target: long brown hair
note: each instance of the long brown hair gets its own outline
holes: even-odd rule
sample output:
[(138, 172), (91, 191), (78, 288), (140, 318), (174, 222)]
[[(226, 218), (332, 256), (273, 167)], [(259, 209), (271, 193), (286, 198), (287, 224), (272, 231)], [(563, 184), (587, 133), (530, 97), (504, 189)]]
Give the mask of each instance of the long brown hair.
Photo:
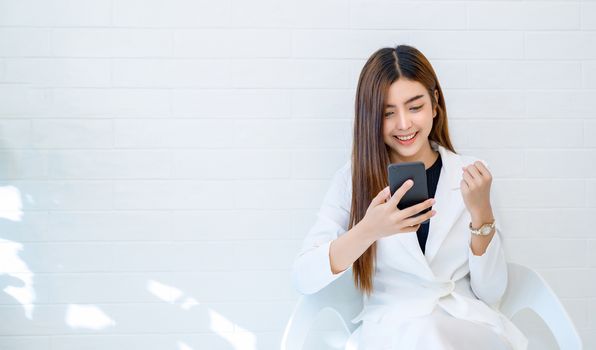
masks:
[[(424, 55), (414, 47), (406, 45), (400, 45), (395, 48), (381, 48), (372, 54), (361, 71), (356, 92), (355, 105), (355, 115), (353, 132), (352, 167), (352, 196), (349, 229), (357, 224), (365, 215), (366, 211), (372, 200), (387, 184), (387, 166), (391, 163), (387, 147), (384, 142), (382, 132), (384, 107), (388, 90), (392, 83), (401, 78), (420, 82), (428, 90), (432, 103), (432, 107), (437, 109), (437, 115), (434, 119), (429, 138), (455, 153), (449, 137), (445, 100), (437, 77), (431, 65)], [(373, 289), (373, 275), (376, 264), (376, 241), (353, 263), (354, 282), (357, 288), (370, 295)], [(434, 93), (435, 88), (438, 92), (438, 102)]]

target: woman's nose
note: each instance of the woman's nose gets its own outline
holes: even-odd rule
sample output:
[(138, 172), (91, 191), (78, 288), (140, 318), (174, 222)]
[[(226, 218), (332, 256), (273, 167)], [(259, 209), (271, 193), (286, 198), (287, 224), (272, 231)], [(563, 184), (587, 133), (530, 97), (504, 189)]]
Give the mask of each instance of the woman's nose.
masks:
[(399, 124), (397, 125), (400, 130), (409, 130), (410, 128), (410, 123), (411, 125), (409, 118), (407, 118), (404, 114), (400, 114), (397, 119), (398, 119), (397, 123)]

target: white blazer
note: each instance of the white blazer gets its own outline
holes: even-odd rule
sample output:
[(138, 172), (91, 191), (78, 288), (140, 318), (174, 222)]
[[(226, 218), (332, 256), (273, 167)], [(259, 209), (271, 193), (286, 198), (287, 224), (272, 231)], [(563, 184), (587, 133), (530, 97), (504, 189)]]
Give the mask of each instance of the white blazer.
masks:
[[(527, 349), (527, 339), (515, 325), (496, 308), (507, 286), (507, 267), (502, 247), (500, 221), (495, 212), (496, 232), (483, 255), (475, 256), (470, 249), (471, 234), (468, 227), (471, 216), (464, 203), (460, 190), (462, 167), (470, 164), (479, 159), (454, 153), (431, 140), (431, 147), (439, 152), (442, 159), (442, 167), (436, 191), (433, 209), (437, 212), (431, 219), (424, 255), (420, 248), (416, 232), (399, 233), (377, 240), (377, 266), (373, 281), (373, 293), (368, 297), (363, 293), (363, 311), (351, 321), (357, 323), (362, 320), (364, 326), (370, 329), (391, 325), (392, 332), (399, 323), (414, 317), (430, 314), (437, 306), (457, 318), (487, 325), (509, 342), (514, 350)], [(349, 161), (336, 172), (317, 215), (317, 219), (305, 238), (302, 248), (295, 258), (292, 274), (294, 286), (302, 295), (315, 293), (351, 269), (347, 269), (335, 275), (330, 271), (329, 248), (331, 241), (347, 231), (351, 201), (351, 161)]]

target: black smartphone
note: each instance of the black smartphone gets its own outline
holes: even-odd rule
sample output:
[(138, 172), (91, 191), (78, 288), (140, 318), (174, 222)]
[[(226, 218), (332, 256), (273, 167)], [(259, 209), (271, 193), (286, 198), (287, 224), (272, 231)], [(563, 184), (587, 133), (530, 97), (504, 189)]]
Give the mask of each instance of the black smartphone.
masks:
[[(390, 188), (391, 195), (409, 179), (413, 179), (414, 185), (405, 194), (396, 207), (401, 210), (422, 202), (428, 199), (428, 192), (426, 174), (424, 163), (419, 161), (417, 162), (411, 162), (393, 163), (388, 165), (388, 181)], [(412, 216), (415, 217), (423, 214), (431, 210), (431, 206)], [(430, 222), (430, 218), (421, 223), (426, 224)]]

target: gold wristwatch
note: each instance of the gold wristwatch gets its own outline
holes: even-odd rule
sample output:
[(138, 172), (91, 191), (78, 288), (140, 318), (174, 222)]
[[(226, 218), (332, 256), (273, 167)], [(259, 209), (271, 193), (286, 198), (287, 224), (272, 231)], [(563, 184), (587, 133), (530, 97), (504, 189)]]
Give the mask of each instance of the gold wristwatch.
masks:
[(470, 221), (469, 227), (471, 231), (471, 233), (475, 235), (484, 236), (489, 235), (492, 231), (493, 228), (495, 228), (496, 221), (495, 220), (491, 223), (487, 223), (482, 225), (480, 228), (476, 229), (472, 228), (472, 224)]

